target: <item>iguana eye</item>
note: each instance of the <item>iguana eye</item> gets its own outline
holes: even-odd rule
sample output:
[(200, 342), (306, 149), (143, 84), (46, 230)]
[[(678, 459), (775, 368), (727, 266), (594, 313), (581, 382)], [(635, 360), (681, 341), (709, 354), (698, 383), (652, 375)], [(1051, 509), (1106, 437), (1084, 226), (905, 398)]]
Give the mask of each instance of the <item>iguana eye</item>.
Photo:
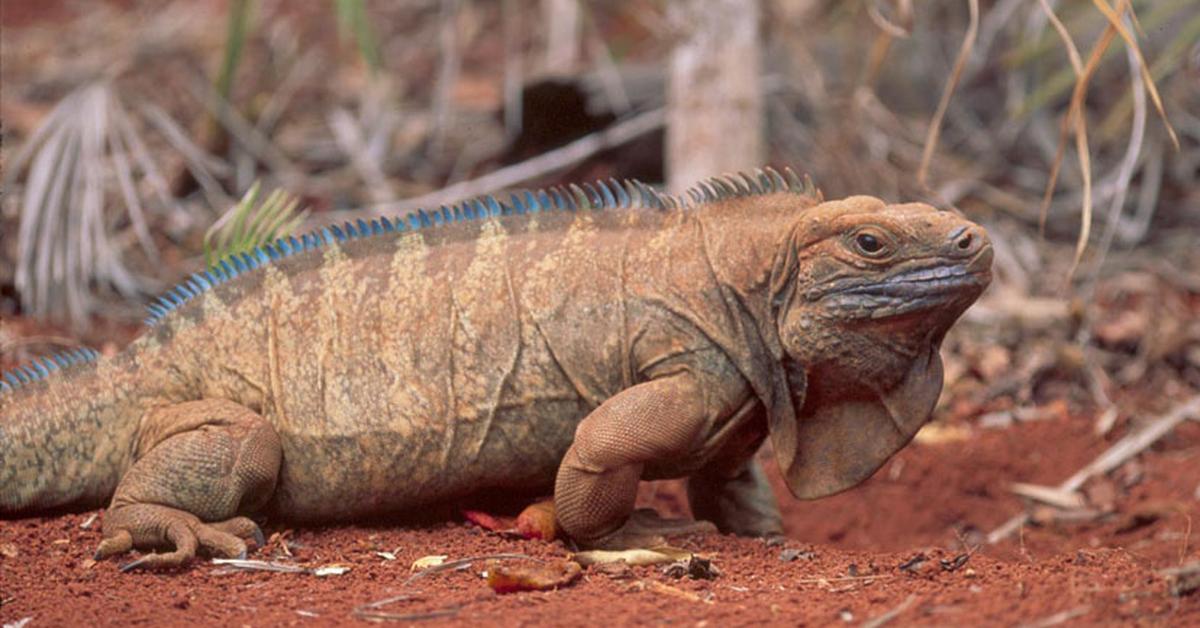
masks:
[(852, 237), (853, 247), (856, 252), (866, 257), (875, 258), (884, 257), (890, 253), (889, 241), (887, 237), (873, 232), (859, 232)]
[(877, 238), (869, 234), (861, 234), (856, 237), (856, 243), (861, 250), (866, 253), (875, 253), (882, 249), (882, 245)]

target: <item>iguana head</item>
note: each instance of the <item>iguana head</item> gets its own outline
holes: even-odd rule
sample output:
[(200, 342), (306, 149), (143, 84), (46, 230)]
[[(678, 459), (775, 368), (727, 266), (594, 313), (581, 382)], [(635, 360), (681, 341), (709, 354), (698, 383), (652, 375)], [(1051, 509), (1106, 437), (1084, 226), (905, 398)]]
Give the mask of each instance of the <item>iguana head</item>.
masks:
[(872, 197), (852, 197), (818, 205), (801, 213), (790, 234), (784, 273), (778, 274), (774, 293), (777, 330), (786, 355), (785, 366), (796, 416), (795, 426), (772, 425), (772, 440), (793, 492), (802, 497), (815, 497), (845, 489), (868, 477), (894, 452), (908, 442), (930, 415), (943, 384), (939, 345), (948, 329), (991, 281), (992, 248), (984, 229), (955, 213), (916, 203), (889, 206)]

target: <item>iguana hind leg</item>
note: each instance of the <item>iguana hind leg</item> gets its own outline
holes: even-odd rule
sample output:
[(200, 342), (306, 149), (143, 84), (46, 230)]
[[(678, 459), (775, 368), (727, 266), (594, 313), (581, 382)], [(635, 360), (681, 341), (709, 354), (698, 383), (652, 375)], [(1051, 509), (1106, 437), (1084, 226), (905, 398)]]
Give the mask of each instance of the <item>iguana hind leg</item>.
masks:
[(131, 550), (172, 546), (173, 552), (150, 554), (121, 568), (178, 566), (193, 558), (198, 547), (223, 556), (243, 556), (247, 550), (244, 539), (251, 538), (261, 546), (263, 537), (256, 524), (239, 514), (253, 512), (267, 503), (274, 489), (281, 459), (281, 448), (277, 433), (265, 419), (246, 408), (227, 400), (200, 400), (154, 409), (145, 420), (138, 460), (120, 481), (104, 520), (103, 540), (97, 550), (97, 559)]

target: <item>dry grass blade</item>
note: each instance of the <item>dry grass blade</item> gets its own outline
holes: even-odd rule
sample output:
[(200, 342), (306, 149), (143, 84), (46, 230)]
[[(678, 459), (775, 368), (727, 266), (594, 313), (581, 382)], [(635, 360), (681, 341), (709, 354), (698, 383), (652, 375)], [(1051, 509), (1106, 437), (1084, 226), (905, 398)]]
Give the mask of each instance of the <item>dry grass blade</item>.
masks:
[(202, 79), (186, 82), (192, 96), (202, 103), (206, 108), (223, 126), (235, 141), (258, 160), (267, 165), (278, 177), (286, 182), (297, 182), (303, 179), (299, 169), (278, 147), (243, 116), (214, 88)]
[(798, 579), (790, 581), (794, 584), (826, 584), (836, 582), (850, 582), (891, 579), (896, 577), (894, 574), (868, 574), (870, 575), (815, 577)]
[(443, 150), (446, 134), (454, 111), (453, 90), (458, 81), (462, 62), (461, 54), (458, 43), (458, 16), (460, 8), (460, 0), (444, 0), (441, 4), (439, 39), (441, 58), (433, 101), (434, 134), (431, 144), (431, 151), (435, 156)]
[[(328, 114), (328, 123), (334, 134), (335, 140), (341, 150), (349, 157), (351, 164), (362, 180), (366, 183), (373, 202), (388, 202), (395, 199), (395, 195), (383, 171), (380, 161), (373, 158), (362, 129), (349, 112), (342, 108), (336, 108)], [(382, 134), (374, 133), (376, 137)]]
[[(1094, 48), (1074, 87), (1060, 140), (1058, 159), (1062, 157), (1068, 126), (1073, 130), (1082, 179), (1082, 204), (1081, 227), (1072, 263), (1067, 275), (1068, 282), (1077, 269), (1087, 245), (1090, 235), (1092, 219), (1092, 191), (1091, 164), (1086, 125), (1086, 113), (1084, 109), (1084, 103), (1088, 86), (1106, 50), (1115, 36), (1115, 31), (1110, 24), (1101, 35)], [(1052, 192), (1055, 181), (1053, 177), (1048, 184), (1048, 195)], [(1124, 9), (1125, 1), (1120, 6)]]
[(453, 616), (458, 613), (461, 607), (457, 606), (454, 606), (438, 610), (403, 614), (364, 610), (360, 610), (356, 609), (353, 614), (359, 618), (370, 621), (386, 621), (407, 622), (441, 618)]
[[(1083, 106), (1088, 86), (1106, 50), (1115, 36), (1115, 31), (1110, 23), (1094, 46), (1086, 64), (1082, 69), (1077, 69), (1077, 76), (1070, 100), (1067, 114), (1061, 126), (1056, 153), (1043, 199), (1043, 224), (1057, 180), (1065, 150), (1068, 133), (1074, 132), (1082, 179), (1082, 206), (1081, 227), (1072, 264), (1067, 275), (1068, 282), (1078, 267), (1090, 236), (1092, 217), (1092, 190), (1090, 157), (1088, 146), (1085, 112)], [(1123, 12), (1126, 4), (1123, 0), (1120, 7)]]
[[(1180, 144), (1175, 131), (1166, 115), (1161, 98), (1155, 85), (1151, 74), (1146, 64), (1139, 45), (1136, 40), (1122, 24), (1122, 18), (1125, 1), (1119, 2), (1116, 10), (1105, 0), (1093, 0), (1093, 4), (1097, 7), (1109, 22), (1109, 27), (1115, 30), (1123, 39), (1136, 58), (1141, 71), (1141, 77), (1155, 107), (1176, 150), (1180, 150)], [(1136, 23), (1136, 17), (1133, 8), (1129, 6), (1129, 12)]]
[[(1119, 34), (1125, 41), (1147, 91), (1155, 105), (1173, 143), (1179, 149), (1178, 139), (1165, 114), (1161, 100), (1137, 43), (1121, 21), (1127, 19), (1137, 21), (1127, 0), (1120, 0), (1115, 9), (1104, 0), (1092, 0), (1107, 20), (1107, 26), (1094, 46), (1085, 66), (1079, 69), (1079, 56), (1065, 28), (1044, 0), (1040, 3), (1066, 46), (1077, 76), (1072, 92), (1067, 114), (1060, 129), (1058, 145), (1043, 199), (1040, 218), (1043, 228), (1064, 155), (1068, 132), (1073, 134), (1082, 177), (1081, 226), (1071, 267), (1067, 276), (1069, 280), (1077, 270), (1090, 237), (1093, 214), (1093, 197), (1091, 165), (1084, 102), (1089, 84), (1114, 38)], [(1128, 151), (1122, 167), (1123, 181), (1127, 181), (1132, 175)], [(1118, 184), (1117, 198), (1123, 202), (1125, 186)], [(1135, 121), (1134, 138), (1141, 136)]]
[(879, 9), (878, 2), (872, 2), (867, 4), (867, 15), (876, 26), (894, 38), (906, 38), (910, 36), (912, 27), (911, 20), (911, 2), (905, 2), (907, 9), (901, 7), (901, 16), (908, 16), (904, 24), (898, 24), (885, 17)]
[(140, 108), (147, 121), (154, 125), (157, 129), (178, 153), (184, 157), (185, 165), (203, 191), (206, 198), (214, 211), (229, 205), (232, 201), (216, 178), (230, 176), (231, 167), (224, 161), (210, 154), (193, 142), (179, 125), (166, 111), (154, 104), (145, 104)]
[(860, 84), (867, 86), (874, 86), (892, 43), (897, 38), (906, 38), (911, 35), (913, 24), (913, 15), (912, 4), (910, 0), (901, 0), (897, 5), (898, 21), (886, 19), (875, 4), (868, 5), (868, 16), (877, 26), (880, 30), (876, 36), (867, 57), (862, 78)]
[(941, 125), (950, 101), (965, 68), (978, 33), (979, 25), (979, 11), (978, 0), (968, 0), (969, 12), (969, 24), (963, 40), (949, 80), (944, 88), (942, 95), (928, 130), (917, 175), (917, 180), (920, 185), (926, 185), (928, 170), (930, 164), (940, 136)]
[[(1186, 65), (1186, 53), (1200, 38), (1200, 11), (1182, 23), (1173, 39), (1157, 53), (1157, 57), (1150, 69), (1152, 80), (1158, 81), (1178, 72)], [(1131, 96), (1125, 96), (1110, 112), (1107, 117), (1099, 126), (1101, 135), (1107, 137), (1115, 136), (1117, 128), (1128, 115), (1134, 104)], [(1174, 5), (1174, 2), (1165, 2), (1154, 6), (1155, 12), (1167, 8), (1173, 10), (1166, 16), (1178, 21), (1187, 17), (1186, 10)], [(1168, 20), (1160, 18), (1155, 20), (1155, 24)], [(1150, 18), (1156, 18), (1155, 13), (1151, 11)], [(1182, 112), (1185, 117), (1187, 112)]]
[[(1057, 16), (1047, 0), (1039, 0), (1040, 5), (1062, 42), (1067, 51), (1069, 60), (1077, 78), (1083, 75), (1083, 65), (1078, 49), (1066, 27)], [(1049, 181), (1044, 192), (1039, 214), (1039, 233), (1044, 234), (1051, 199), (1065, 151), (1065, 140), (1066, 126), (1064, 121), (1060, 135), (1058, 146), (1055, 157), (1052, 163)]]
[(1117, 173), (1116, 191), (1110, 203), (1107, 221), (1086, 293), (1092, 294), (1100, 278), (1103, 262), (1114, 240), (1128, 193), (1129, 188), (1144, 141), (1146, 121), (1146, 93), (1138, 78), (1142, 71), (1131, 48), (1127, 48), (1127, 57), (1131, 79), (1131, 87), (1135, 105), (1129, 140)]
[(265, 571), (281, 573), (306, 573), (312, 570), (305, 567), (291, 564), (258, 560), (213, 558), (211, 562), (215, 565), (223, 566), (237, 570), (258, 571)]

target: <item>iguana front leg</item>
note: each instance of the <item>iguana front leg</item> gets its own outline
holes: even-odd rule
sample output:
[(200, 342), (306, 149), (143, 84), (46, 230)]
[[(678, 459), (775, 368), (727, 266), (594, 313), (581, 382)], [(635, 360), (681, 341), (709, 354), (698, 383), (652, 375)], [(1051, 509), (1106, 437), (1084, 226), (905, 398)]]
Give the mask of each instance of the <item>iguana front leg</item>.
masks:
[(713, 521), (720, 531), (745, 536), (771, 537), (782, 535), (782, 519), (775, 496), (760, 463), (752, 457), (730, 473), (724, 469), (707, 469), (690, 477), (688, 484), (688, 495), (690, 505), (695, 518)]
[(662, 543), (662, 535), (714, 531), (715, 527), (706, 522), (660, 520), (652, 511), (633, 512), (637, 489), (645, 464), (686, 455), (705, 434), (709, 413), (704, 396), (691, 375), (681, 374), (636, 385), (608, 399), (582, 421), (558, 471), (554, 495), (556, 515), (560, 525), (569, 536), (584, 546), (611, 549), (654, 546)]
[(262, 546), (262, 534), (252, 520), (238, 514), (252, 512), (266, 504), (274, 489), (281, 459), (281, 445), (276, 431), (264, 418), (229, 400), (200, 400), (155, 409), (145, 418), (140, 457), (120, 481), (104, 520), (103, 539), (96, 554), (97, 559), (134, 549), (173, 546), (172, 552), (149, 554), (121, 568), (178, 566), (193, 558), (198, 546), (223, 556), (244, 556), (247, 548), (243, 539), (252, 538)]

